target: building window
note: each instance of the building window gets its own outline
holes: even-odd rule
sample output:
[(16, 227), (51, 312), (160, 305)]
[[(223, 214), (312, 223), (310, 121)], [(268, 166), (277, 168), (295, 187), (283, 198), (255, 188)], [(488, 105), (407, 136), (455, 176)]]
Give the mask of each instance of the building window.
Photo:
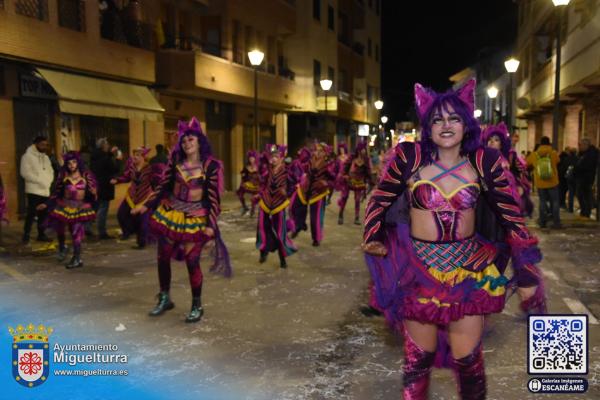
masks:
[(369, 57), (372, 57), (372, 42), (370, 38), (368, 38), (367, 47), (367, 53)]
[(347, 83), (347, 72), (343, 69), (339, 69), (338, 86), (338, 90), (340, 91), (347, 92), (346, 81)]
[(330, 4), (328, 7), (328, 28), (333, 31), (335, 30), (334, 20), (335, 16), (335, 12), (333, 7)]
[(328, 79), (332, 81), (334, 86), (335, 84), (335, 71), (333, 67), (329, 66), (328, 69)]
[(82, 32), (85, 31), (85, 2), (81, 0), (58, 0), (58, 14), (59, 26)]
[(319, 61), (318, 60), (314, 60), (313, 63), (313, 69), (314, 85), (316, 86), (320, 86), (321, 74), (321, 65)]
[(313, 0), (313, 18), (316, 20), (320, 21), (321, 19), (321, 4), (320, 0)]
[(373, 6), (373, 0), (369, 0), (368, 3), (369, 8), (371, 8), (372, 10)]
[(241, 48), (241, 23), (237, 20), (233, 20), (232, 27), (232, 45), (233, 61), (234, 63), (243, 64), (244, 56), (243, 51)]
[(378, 62), (379, 62), (379, 45), (377, 44), (375, 44), (375, 61)]
[(0, 9), (4, 9), (4, 0), (0, 0)]
[(47, 0), (15, 0), (15, 9), (16, 13), (25, 16), (37, 19), (43, 21), (48, 21), (48, 7)]
[(380, 0), (375, 0), (376, 13), (379, 17), (380, 13)]

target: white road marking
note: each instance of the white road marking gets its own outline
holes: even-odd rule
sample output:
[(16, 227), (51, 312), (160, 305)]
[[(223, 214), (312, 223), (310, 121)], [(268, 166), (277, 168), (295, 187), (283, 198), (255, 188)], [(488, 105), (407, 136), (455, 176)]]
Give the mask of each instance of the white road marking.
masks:
[(6, 264), (2, 262), (0, 262), (0, 271), (5, 273), (9, 275), (17, 281), (28, 282), (30, 281), (30, 278)]
[(587, 307), (582, 303), (578, 300), (564, 297), (563, 300), (570, 310), (575, 314), (584, 314), (588, 315), (588, 319), (590, 324), (598, 325), (599, 322)]
[(555, 272), (550, 270), (543, 270), (543, 275), (548, 278), (554, 281), (558, 282), (559, 280), (559, 278)]
[(256, 238), (255, 237), (251, 237), (249, 238), (244, 238), (240, 239), (240, 242), (243, 243), (254, 243), (256, 242)]

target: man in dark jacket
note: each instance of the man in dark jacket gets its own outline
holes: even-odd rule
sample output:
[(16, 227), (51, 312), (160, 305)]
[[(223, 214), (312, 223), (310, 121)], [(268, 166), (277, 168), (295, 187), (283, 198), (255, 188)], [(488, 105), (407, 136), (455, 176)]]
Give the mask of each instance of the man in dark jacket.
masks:
[(96, 221), (97, 221), (99, 239), (109, 239), (114, 238), (108, 235), (106, 228), (107, 215), (110, 201), (114, 199), (115, 192), (114, 185), (110, 185), (110, 180), (116, 176), (120, 170), (119, 162), (122, 158), (122, 152), (115, 146), (111, 148), (107, 138), (99, 138), (96, 143), (96, 148), (91, 157), (90, 168), (97, 180), (98, 186), (98, 197)]
[(156, 155), (150, 159), (149, 163), (152, 164), (165, 164), (165, 166), (168, 162), (168, 156), (163, 145), (158, 143), (155, 147), (156, 153)]
[(580, 205), (580, 218), (585, 219), (590, 219), (593, 201), (592, 194), (592, 189), (598, 165), (598, 149), (592, 145), (589, 138), (584, 137), (580, 141), (579, 145), (580, 149), (579, 158), (574, 170), (577, 197)]

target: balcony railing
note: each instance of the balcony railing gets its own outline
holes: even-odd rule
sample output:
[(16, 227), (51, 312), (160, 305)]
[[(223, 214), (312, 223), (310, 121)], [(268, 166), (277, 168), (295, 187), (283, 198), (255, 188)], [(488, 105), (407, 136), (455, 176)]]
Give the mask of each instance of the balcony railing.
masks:
[(48, 5), (47, 0), (15, 0), (15, 9), (16, 13), (25, 16), (37, 19), (41, 21), (48, 21)]
[(59, 26), (82, 32), (85, 31), (85, 0), (58, 0), (58, 8)]
[(156, 47), (155, 29), (154, 25), (133, 19), (126, 13), (114, 9), (108, 8), (101, 11), (100, 17), (101, 37), (105, 39), (148, 50), (152, 50)]

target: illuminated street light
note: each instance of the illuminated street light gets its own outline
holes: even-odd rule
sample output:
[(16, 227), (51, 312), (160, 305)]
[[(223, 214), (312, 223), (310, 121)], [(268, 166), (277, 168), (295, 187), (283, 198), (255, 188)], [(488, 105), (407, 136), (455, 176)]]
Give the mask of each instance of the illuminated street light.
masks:
[(511, 57), (511, 58), (505, 61), (504, 64), (506, 69), (508, 73), (515, 73), (518, 69), (520, 62), (520, 61), (513, 57)]
[(386, 124), (388, 120), (388, 117), (384, 115), (384, 117), (383, 115), (380, 119), (382, 123), (382, 124)]
[(558, 7), (559, 6), (567, 6), (570, 2), (570, 0), (552, 0), (554, 5)]
[(382, 100), (378, 100), (374, 102), (374, 105), (377, 110), (381, 110), (382, 109), (384, 104)]
[(495, 99), (497, 96), (499, 92), (498, 88), (497, 88), (494, 86), (490, 86), (487, 90), (487, 94), (491, 99)]

